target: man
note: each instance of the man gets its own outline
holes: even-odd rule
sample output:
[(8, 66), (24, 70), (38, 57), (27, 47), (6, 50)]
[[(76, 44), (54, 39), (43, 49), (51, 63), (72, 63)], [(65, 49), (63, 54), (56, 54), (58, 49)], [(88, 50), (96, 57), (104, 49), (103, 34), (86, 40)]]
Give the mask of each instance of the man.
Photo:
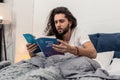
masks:
[[(96, 51), (88, 36), (81, 32), (81, 31), (78, 26), (77, 28), (77, 23), (76, 19), (68, 9), (64, 7), (58, 7), (54, 9), (51, 12), (48, 22), (45, 32), (47, 32), (47, 34), (48, 36), (53, 35), (55, 35), (58, 40), (61, 43), (58, 45), (53, 44), (53, 49), (54, 49), (59, 52), (61, 52), (67, 54), (67, 53), (72, 54), (76, 56), (85, 56), (91, 58), (96, 58)], [(37, 45), (33, 44), (27, 44), (27, 50), (28, 50), (31, 57), (34, 56), (35, 56), (34, 51), (37, 47)]]

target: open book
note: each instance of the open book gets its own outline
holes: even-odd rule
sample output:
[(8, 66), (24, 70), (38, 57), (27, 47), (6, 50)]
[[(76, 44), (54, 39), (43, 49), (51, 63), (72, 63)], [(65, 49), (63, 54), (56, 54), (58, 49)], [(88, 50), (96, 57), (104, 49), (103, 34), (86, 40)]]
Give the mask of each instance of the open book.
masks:
[(44, 53), (45, 57), (48, 57), (54, 55), (59, 55), (57, 54), (62, 55), (64, 54), (56, 51), (52, 48), (52, 44), (59, 44), (59, 43), (56, 38), (47, 37), (43, 37), (35, 39), (35, 37), (31, 34), (23, 34), (24, 37), (28, 43), (33, 43), (31, 44), (35, 43), (39, 46), (38, 47), (35, 51), (35, 53), (42, 51)]
[[(35, 37), (31, 34), (23, 34), (23, 35), (27, 42), (32, 44), (35, 43), (36, 45)], [(41, 50), (38, 46), (37, 49), (33, 52), (36, 53), (41, 52)]]

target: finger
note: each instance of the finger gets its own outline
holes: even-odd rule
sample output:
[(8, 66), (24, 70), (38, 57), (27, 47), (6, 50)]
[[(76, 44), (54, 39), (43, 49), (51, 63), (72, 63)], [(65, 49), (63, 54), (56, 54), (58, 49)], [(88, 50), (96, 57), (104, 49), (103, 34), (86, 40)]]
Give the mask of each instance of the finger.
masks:
[(27, 47), (31, 45), (31, 43), (29, 43), (25, 45), (27, 46)]
[(37, 49), (37, 46), (33, 46), (35, 47), (27, 48), (29, 51), (33, 51), (33, 50)]
[(56, 45), (54, 43), (52, 47), (62, 49), (66, 49), (68, 47), (61, 45)]
[(37, 49), (37, 45), (31, 47), (27, 47), (28, 52), (32, 53)]
[(36, 45), (35, 43), (31, 44), (32, 43), (27, 43), (29, 44), (25, 44), (27, 45), (25, 46)]
[(26, 48), (30, 49), (29, 48), (37, 47), (37, 45), (35, 44), (31, 44)]
[(52, 47), (57, 50), (63, 50), (63, 51), (67, 50), (67, 47), (66, 46), (54, 45)]
[(38, 46), (33, 46), (35, 47), (27, 48), (28, 51), (32, 51), (38, 48), (36, 47)]
[(67, 51), (65, 49), (61, 49), (53, 47), (53, 48), (55, 51), (65, 53)]
[(62, 44), (66, 45), (67, 43), (62, 40), (58, 39), (56, 40)]
[(30, 55), (34, 54), (34, 51), (37, 49), (35, 48), (29, 50), (28, 51)]
[(36, 55), (34, 53), (30, 53), (28, 54), (32, 57)]

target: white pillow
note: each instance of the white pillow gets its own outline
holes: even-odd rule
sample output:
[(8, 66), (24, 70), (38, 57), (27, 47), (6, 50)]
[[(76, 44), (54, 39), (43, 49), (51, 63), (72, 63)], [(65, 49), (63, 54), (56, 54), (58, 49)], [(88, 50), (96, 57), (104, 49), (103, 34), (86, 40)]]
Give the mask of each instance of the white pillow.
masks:
[(108, 52), (103, 52), (97, 53), (97, 57), (93, 60), (95, 60), (100, 64), (102, 69), (107, 69), (109, 66), (112, 59), (114, 55), (114, 51), (106, 51)]
[(109, 69), (106, 71), (108, 71), (110, 75), (120, 75), (120, 58), (113, 58), (113, 60), (110, 66), (109, 65)]

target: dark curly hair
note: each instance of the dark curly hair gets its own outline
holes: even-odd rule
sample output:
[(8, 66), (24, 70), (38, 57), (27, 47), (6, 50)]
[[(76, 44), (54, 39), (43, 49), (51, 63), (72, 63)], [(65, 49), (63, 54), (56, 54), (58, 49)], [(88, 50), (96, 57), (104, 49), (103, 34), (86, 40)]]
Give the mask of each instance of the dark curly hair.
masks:
[(48, 20), (47, 26), (45, 30), (45, 31), (47, 34), (47, 36), (55, 35), (59, 40), (60, 36), (59, 36), (57, 31), (55, 27), (54, 18), (55, 15), (58, 14), (62, 14), (60, 13), (65, 14), (65, 16), (68, 20), (72, 22), (71, 29), (73, 29), (77, 26), (77, 22), (76, 19), (69, 10), (65, 7), (57, 7), (53, 9), (50, 14)]

